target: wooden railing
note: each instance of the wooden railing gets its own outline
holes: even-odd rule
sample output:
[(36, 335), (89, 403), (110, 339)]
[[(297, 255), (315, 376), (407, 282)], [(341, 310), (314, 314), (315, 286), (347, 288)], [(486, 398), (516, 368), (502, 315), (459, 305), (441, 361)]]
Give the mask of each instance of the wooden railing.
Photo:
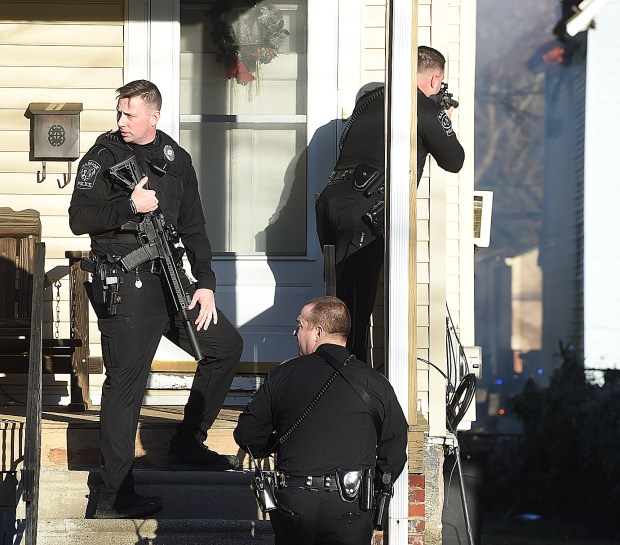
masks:
[(35, 242), (35, 265), (33, 277), (33, 286), (29, 360), (25, 450), (23, 474), (23, 497), (26, 515), (25, 545), (36, 545), (38, 520), (39, 485), (41, 458), (42, 416), (42, 353), (43, 303), (45, 255), (45, 243)]

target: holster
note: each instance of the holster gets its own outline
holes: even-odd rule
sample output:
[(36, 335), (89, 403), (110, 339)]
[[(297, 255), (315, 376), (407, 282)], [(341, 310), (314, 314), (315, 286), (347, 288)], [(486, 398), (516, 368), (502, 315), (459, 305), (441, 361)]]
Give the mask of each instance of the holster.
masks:
[(92, 302), (104, 305), (108, 316), (115, 316), (117, 313), (117, 308), (121, 301), (120, 288), (122, 282), (121, 269), (115, 257), (100, 257), (92, 260), (87, 258), (82, 258), (81, 263), (81, 268), (87, 272), (92, 273)]
[(356, 167), (353, 184), (353, 188), (358, 191), (363, 192), (365, 197), (369, 198), (378, 191), (384, 191), (384, 175), (383, 170), (364, 164), (361, 164)]
[(361, 217), (362, 221), (368, 226), (374, 236), (378, 238), (384, 236), (385, 226), (385, 200), (380, 200), (373, 205), (368, 211), (368, 212)]
[(277, 488), (277, 472), (268, 471), (264, 471), (262, 467), (262, 459), (256, 460), (252, 458), (254, 462), (255, 468), (254, 474), (251, 479), (251, 489), (253, 490), (258, 506), (264, 514), (277, 509), (277, 501), (275, 495)]

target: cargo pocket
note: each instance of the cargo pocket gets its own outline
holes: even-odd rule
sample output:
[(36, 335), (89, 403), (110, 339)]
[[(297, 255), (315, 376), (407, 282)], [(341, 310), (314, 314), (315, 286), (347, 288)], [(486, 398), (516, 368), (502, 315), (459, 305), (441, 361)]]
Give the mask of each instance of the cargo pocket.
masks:
[(133, 323), (130, 317), (114, 316), (98, 319), (98, 327), (101, 333), (102, 354), (106, 367), (111, 368), (118, 368), (124, 360), (131, 360), (131, 354), (136, 348), (137, 342), (132, 337)]

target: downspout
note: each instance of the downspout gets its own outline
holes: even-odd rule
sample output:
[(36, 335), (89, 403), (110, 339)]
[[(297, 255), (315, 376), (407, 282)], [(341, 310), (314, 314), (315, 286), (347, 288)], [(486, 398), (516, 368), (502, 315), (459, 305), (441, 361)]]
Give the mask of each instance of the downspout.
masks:
[[(417, 49), (417, 1), (403, 0), (388, 0), (386, 15), (386, 190), (386, 229), (385, 294), (387, 323), (386, 334), (388, 377), (403, 408), (407, 412), (411, 431), (416, 422), (416, 327), (415, 310), (416, 306), (415, 257), (415, 192), (416, 188), (415, 157), (415, 102), (413, 84), (417, 61), (412, 52)], [(391, 545), (406, 545), (408, 541), (408, 463), (396, 483), (389, 513), (388, 536)]]

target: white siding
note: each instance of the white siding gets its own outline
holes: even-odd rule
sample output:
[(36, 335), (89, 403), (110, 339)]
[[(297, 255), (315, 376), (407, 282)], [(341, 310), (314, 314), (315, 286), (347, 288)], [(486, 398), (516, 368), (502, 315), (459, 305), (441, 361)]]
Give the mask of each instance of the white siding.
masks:
[(617, 69), (617, 53), (620, 49), (620, 36), (618, 30), (620, 23), (620, 0), (612, 0), (596, 18), (596, 28), (588, 31), (587, 85), (586, 92), (585, 176), (584, 183), (584, 354), (586, 368), (620, 368), (620, 350), (615, 343), (617, 339), (617, 311), (620, 306), (620, 290), (617, 279), (617, 272), (620, 268), (620, 248), (618, 244), (620, 229), (617, 218), (620, 196), (616, 160), (612, 150), (620, 149), (620, 135), (617, 130), (620, 120), (620, 114), (617, 109), (606, 106), (604, 95), (607, 89), (617, 88), (620, 83), (620, 74)]
[[(30, 162), (29, 121), (24, 115), (31, 102), (81, 102), (84, 109), (80, 117), (80, 153), (88, 151), (97, 134), (115, 127), (115, 89), (123, 84), (123, 37), (125, 18), (124, 0), (110, 0), (95, 2), (70, 1), (36, 2), (26, 1), (0, 2), (2, 17), (0, 24), (0, 204), (18, 210), (29, 208), (38, 210), (41, 215), (43, 240), (46, 244), (46, 269), (51, 279), (60, 278), (60, 290), (52, 286), (45, 290), (44, 337), (53, 337), (57, 329), (60, 337), (69, 336), (69, 294), (65, 250), (89, 250), (89, 237), (75, 237), (69, 230), (67, 214), (73, 183), (60, 190), (57, 183), (67, 171), (67, 162), (47, 162), (47, 179), (37, 184), (37, 171), (41, 171), (41, 162)], [(91, 313), (91, 355), (99, 355), (99, 336)], [(60, 314), (58, 321), (56, 309), (58, 293)], [(72, 165), (73, 177), (77, 166), (76, 160)]]
[[(418, 333), (418, 355), (446, 371), (446, 354), (445, 345), (447, 304), (461, 341), (465, 346), (474, 344), (473, 241), (473, 127), (475, 36), (475, 3), (469, 2), (463, 6), (461, 0), (421, 0), (419, 4), (419, 45), (428, 45), (441, 51), (447, 57), (446, 78), (450, 90), (459, 101), (460, 107), (453, 112), (452, 121), (466, 155), (465, 165), (459, 174), (448, 173), (438, 168), (432, 159), (428, 159), (418, 193)], [(428, 415), (431, 435), (443, 435), (445, 431), (445, 380), (437, 370), (418, 362), (418, 395), (423, 413)]]
[[(417, 335), (418, 357), (429, 360), (445, 371), (445, 322), (447, 302), (463, 345), (474, 344), (473, 263), (473, 122), (475, 42), (475, 6), (470, 1), (461, 9), (461, 0), (418, 0), (418, 44), (435, 47), (447, 57), (447, 79), (450, 90), (462, 105), (454, 112), (453, 123), (466, 154), (465, 166), (458, 175), (445, 173), (429, 158), (417, 193)], [(362, 82), (383, 81), (385, 61), (384, 41), (385, 23), (385, 2), (365, 1), (362, 18)], [(434, 369), (419, 360), (417, 376), (418, 402), (423, 413), (429, 420), (431, 435), (443, 435), (445, 431), (445, 379)], [(373, 355), (378, 355), (383, 347), (383, 329), (373, 324)], [(375, 311), (375, 318), (380, 317), (383, 310), (383, 298), (380, 290)]]

